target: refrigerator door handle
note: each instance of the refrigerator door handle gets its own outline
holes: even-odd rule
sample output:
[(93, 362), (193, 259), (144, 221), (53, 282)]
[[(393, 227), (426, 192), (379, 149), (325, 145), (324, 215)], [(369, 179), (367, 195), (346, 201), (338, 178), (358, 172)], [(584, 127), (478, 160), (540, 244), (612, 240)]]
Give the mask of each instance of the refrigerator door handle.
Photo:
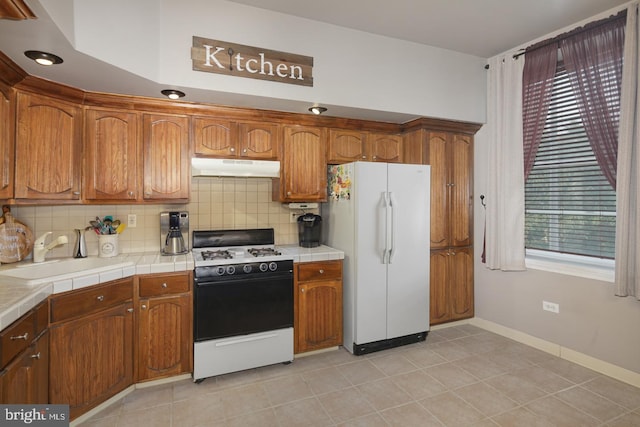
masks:
[(390, 233), (390, 240), (389, 238), (390, 246), (388, 252), (389, 253), (388, 262), (390, 264), (392, 263), (392, 259), (394, 254), (395, 246), (395, 231), (396, 226), (395, 213), (395, 204), (393, 194), (392, 192), (389, 192), (390, 224), (388, 228)]
[(388, 193), (386, 191), (382, 193), (382, 206), (384, 209), (384, 221), (380, 221), (381, 226), (382, 230), (379, 230), (379, 235), (384, 239), (384, 243), (382, 253), (382, 263), (387, 265), (388, 246), (387, 248), (388, 242), (388, 237), (387, 233), (388, 229), (388, 218), (389, 204), (390, 202), (388, 197)]

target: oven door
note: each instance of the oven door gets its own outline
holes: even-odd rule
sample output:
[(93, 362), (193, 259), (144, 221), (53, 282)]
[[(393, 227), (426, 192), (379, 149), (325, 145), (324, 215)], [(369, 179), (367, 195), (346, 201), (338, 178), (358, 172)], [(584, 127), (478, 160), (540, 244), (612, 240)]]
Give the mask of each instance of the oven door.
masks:
[(279, 329), (293, 326), (293, 271), (287, 271), (277, 275), (259, 275), (249, 278), (232, 276), (224, 278), (195, 280), (194, 317), (194, 338), (195, 342)]

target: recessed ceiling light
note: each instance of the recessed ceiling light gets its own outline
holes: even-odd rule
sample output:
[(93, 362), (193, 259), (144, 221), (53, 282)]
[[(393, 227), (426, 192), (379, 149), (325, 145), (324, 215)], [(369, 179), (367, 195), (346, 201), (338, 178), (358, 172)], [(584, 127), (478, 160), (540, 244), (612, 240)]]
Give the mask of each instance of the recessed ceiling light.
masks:
[(166, 96), (170, 99), (175, 100), (185, 96), (185, 93), (181, 91), (172, 89), (165, 89), (161, 91), (162, 94)]
[(44, 66), (48, 66), (62, 63), (63, 59), (58, 56), (54, 54), (49, 53), (35, 50), (29, 50), (24, 52), (25, 56), (33, 60), (39, 64)]
[(309, 111), (316, 115), (319, 115), (327, 111), (327, 108), (319, 106), (314, 106), (309, 108)]

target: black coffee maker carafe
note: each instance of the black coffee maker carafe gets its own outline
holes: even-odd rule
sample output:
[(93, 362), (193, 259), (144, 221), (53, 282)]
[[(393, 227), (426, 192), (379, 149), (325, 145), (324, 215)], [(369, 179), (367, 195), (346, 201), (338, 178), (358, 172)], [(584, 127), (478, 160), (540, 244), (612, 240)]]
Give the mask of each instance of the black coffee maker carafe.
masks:
[(322, 219), (320, 215), (308, 213), (298, 217), (297, 221), (298, 227), (299, 246), (308, 248), (320, 246), (320, 242), (322, 229)]
[[(174, 255), (187, 253), (189, 251), (188, 238), (189, 227), (188, 216), (188, 212), (163, 212), (160, 214), (161, 242), (161, 251), (162, 255)], [(186, 240), (183, 234), (183, 230), (187, 234)]]

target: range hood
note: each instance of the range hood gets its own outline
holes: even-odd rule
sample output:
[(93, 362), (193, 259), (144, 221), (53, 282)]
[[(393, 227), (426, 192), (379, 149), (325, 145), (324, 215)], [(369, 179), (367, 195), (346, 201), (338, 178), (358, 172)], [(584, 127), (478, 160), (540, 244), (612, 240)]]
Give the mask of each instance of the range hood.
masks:
[(280, 170), (280, 161), (251, 160), (229, 159), (217, 159), (193, 157), (191, 163), (192, 176), (197, 177), (222, 177), (226, 176), (233, 177), (263, 177), (278, 178)]

